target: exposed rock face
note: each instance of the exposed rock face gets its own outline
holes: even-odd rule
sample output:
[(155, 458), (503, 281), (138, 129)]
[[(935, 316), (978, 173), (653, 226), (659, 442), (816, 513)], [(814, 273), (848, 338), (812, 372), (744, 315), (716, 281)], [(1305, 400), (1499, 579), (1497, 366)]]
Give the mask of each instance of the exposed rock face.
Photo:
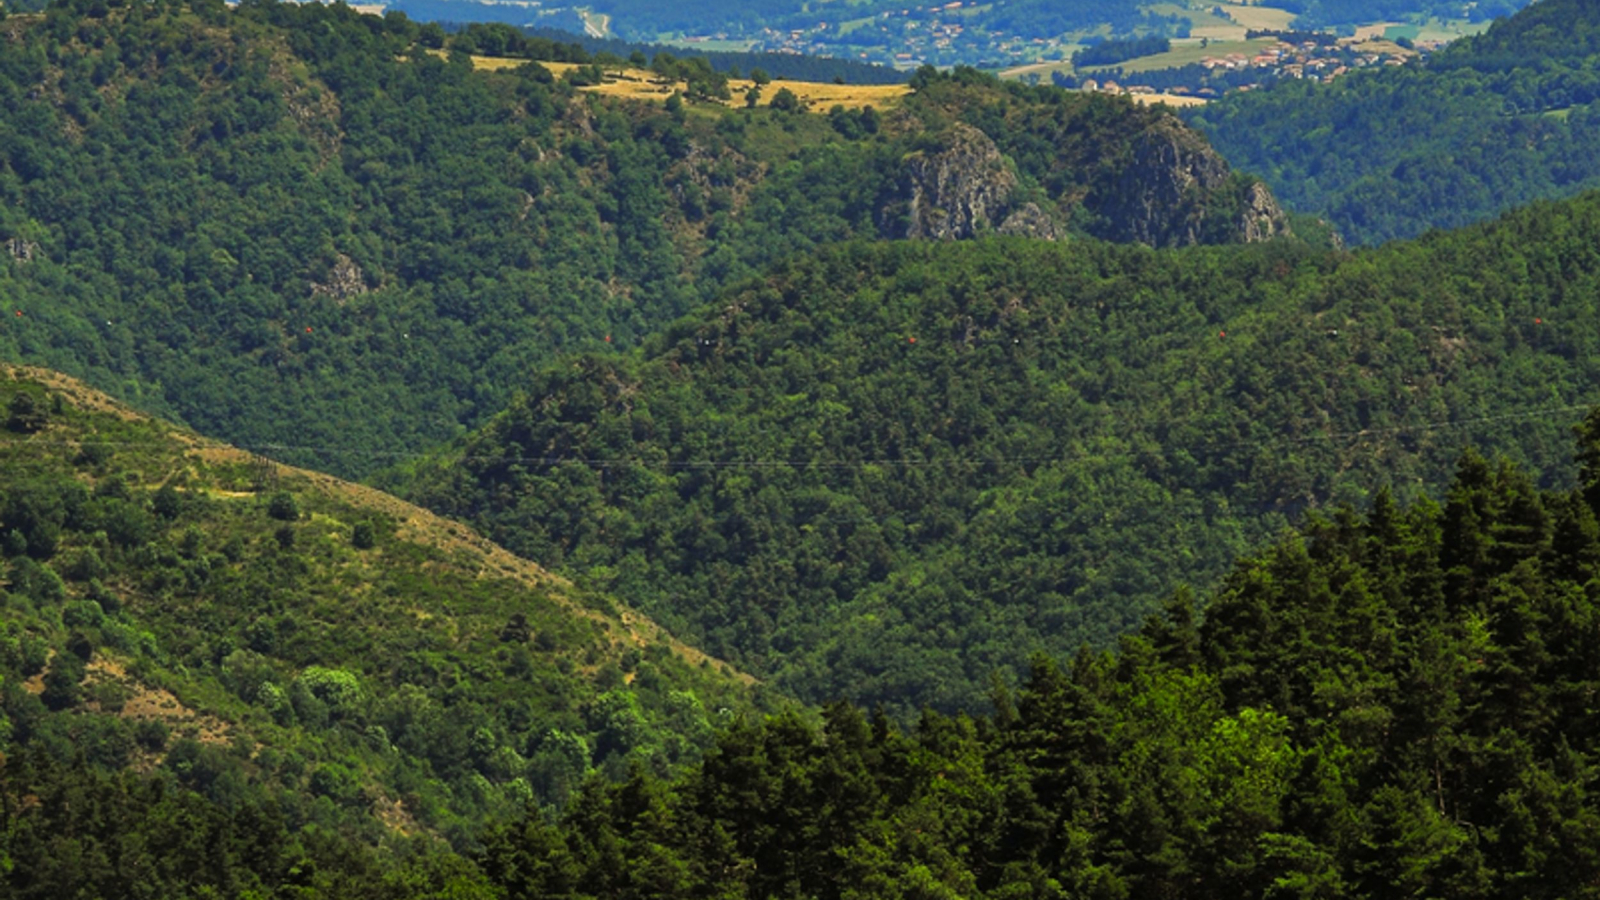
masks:
[(1243, 200), (1238, 227), (1243, 240), (1248, 243), (1263, 241), (1288, 232), (1287, 220), (1281, 207), (1274, 196), (1264, 183), (1254, 182), (1247, 189)]
[(1054, 220), (1035, 203), (1029, 202), (1018, 207), (1007, 216), (997, 229), (1000, 234), (1017, 235), (1053, 240), (1057, 240), (1060, 235)]
[[(1289, 232), (1286, 217), (1270, 192), (1262, 183), (1243, 184), (1236, 180), (1226, 162), (1197, 135), (1174, 121), (1159, 122), (1133, 139), (1130, 158), (1111, 177), (1091, 191), (1085, 202), (1103, 224), (1099, 236), (1118, 241), (1134, 241), (1158, 247), (1234, 241), (1258, 241)], [(1224, 210), (1239, 209), (1235, 221), (1219, 221)]]
[(312, 295), (326, 295), (341, 303), (353, 297), (366, 293), (368, 289), (364, 274), (357, 263), (344, 254), (339, 254), (329, 272), (327, 282), (312, 284)]
[(1168, 115), (1147, 120), (1125, 137), (1095, 144), (1064, 133), (1056, 171), (1080, 173), (1056, 182), (1062, 193), (1043, 206), (1018, 200), (1018, 172), (990, 136), (969, 124), (957, 123), (942, 133), (936, 149), (913, 152), (904, 158), (898, 175), (878, 203), (876, 218), (880, 233), (887, 237), (926, 240), (966, 240), (984, 231), (1056, 240), (1065, 234), (1056, 217), (1080, 204), (1090, 215), (1088, 231), (1103, 239), (1162, 247), (1266, 240), (1289, 232), (1285, 215), (1266, 185), (1235, 177), (1225, 161), (1198, 135)]
[(1011, 203), (1018, 179), (993, 141), (977, 128), (958, 123), (942, 134), (942, 150), (917, 152), (907, 157), (893, 195), (881, 205), (877, 216), (880, 231), (890, 237), (932, 240), (971, 239), (981, 228), (1010, 228), (1006, 232), (1054, 238), (1056, 228), (1045, 213), (1032, 203), (1014, 210)]
[(39, 250), (39, 244), (19, 237), (12, 237), (6, 241), (5, 246), (7, 251), (14, 260), (23, 263), (32, 262)]
[[(987, 231), (1059, 241), (1068, 218), (1081, 216), (1084, 229), (1100, 239), (1162, 247), (1185, 247), (1191, 243), (1243, 243), (1289, 234), (1288, 220), (1267, 186), (1236, 174), (1202, 136), (1164, 110), (1143, 110), (1093, 98), (1040, 113), (1031, 109), (1003, 121), (1010, 130), (990, 136), (969, 123), (958, 122), (939, 132), (935, 146), (906, 154), (875, 204), (875, 220), (882, 236), (914, 240), (964, 240)], [(1026, 163), (1031, 184), (1045, 187), (1051, 197), (1024, 194), (1018, 163)], [(1009, 158), (1002, 145), (1019, 156)]]

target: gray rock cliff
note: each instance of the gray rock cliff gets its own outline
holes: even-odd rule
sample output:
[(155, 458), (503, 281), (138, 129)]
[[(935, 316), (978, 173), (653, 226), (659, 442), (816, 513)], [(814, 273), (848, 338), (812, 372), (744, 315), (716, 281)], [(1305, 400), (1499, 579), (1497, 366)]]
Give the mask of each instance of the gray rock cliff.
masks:
[(913, 152), (906, 157), (895, 189), (877, 211), (879, 230), (888, 237), (928, 240), (969, 239), (985, 228), (1054, 239), (1056, 227), (1045, 212), (1032, 203), (1015, 206), (1013, 200), (1018, 183), (1017, 176), (992, 139), (972, 126), (956, 123), (939, 136), (940, 148)]
[(1146, 113), (1136, 126), (1098, 141), (1063, 132), (1058, 156), (1050, 162), (1056, 195), (1033, 202), (1024, 199), (1016, 167), (991, 136), (969, 124), (958, 122), (943, 129), (928, 147), (908, 153), (875, 209), (876, 224), (884, 237), (920, 240), (966, 240), (986, 231), (1055, 240), (1066, 234), (1061, 223), (1082, 214), (1088, 232), (1103, 239), (1161, 247), (1262, 241), (1290, 233), (1285, 214), (1265, 184), (1237, 176), (1201, 136), (1168, 114)]
[(1253, 242), (1288, 233), (1287, 219), (1271, 192), (1261, 183), (1236, 178), (1226, 162), (1196, 134), (1172, 119), (1157, 123), (1133, 139), (1130, 155), (1091, 191), (1084, 202), (1101, 223), (1099, 236), (1118, 241), (1134, 241), (1157, 247), (1184, 246), (1198, 243)]

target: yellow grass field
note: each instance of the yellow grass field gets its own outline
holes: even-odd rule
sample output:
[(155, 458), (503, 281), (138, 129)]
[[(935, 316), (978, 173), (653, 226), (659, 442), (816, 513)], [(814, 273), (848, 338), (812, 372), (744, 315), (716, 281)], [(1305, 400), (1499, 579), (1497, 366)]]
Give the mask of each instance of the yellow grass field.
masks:
[[(836, 105), (855, 110), (869, 105), (881, 109), (891, 106), (911, 92), (907, 85), (844, 85), (783, 80), (774, 81), (763, 88), (760, 105), (767, 105), (780, 88), (788, 88), (809, 105), (812, 112), (825, 113)], [(606, 69), (604, 84), (580, 88), (588, 92), (630, 99), (663, 102), (674, 92), (687, 90), (683, 82), (669, 83), (654, 73), (643, 69)], [(516, 67), (525, 64), (527, 60), (473, 56), (474, 67), (491, 71)], [(745, 91), (754, 84), (750, 80), (737, 79), (728, 81), (733, 97), (726, 105), (743, 108)], [(539, 62), (558, 77), (580, 65), (571, 63)]]
[(1192, 107), (1205, 105), (1208, 101), (1204, 98), (1191, 96), (1164, 94), (1133, 94), (1128, 95), (1134, 102), (1147, 106), (1159, 104), (1164, 104), (1176, 108)]
[(1372, 53), (1400, 57), (1414, 57), (1418, 55), (1417, 51), (1404, 48), (1391, 41), (1385, 40), (1369, 40), (1351, 45), (1352, 49), (1359, 52)]

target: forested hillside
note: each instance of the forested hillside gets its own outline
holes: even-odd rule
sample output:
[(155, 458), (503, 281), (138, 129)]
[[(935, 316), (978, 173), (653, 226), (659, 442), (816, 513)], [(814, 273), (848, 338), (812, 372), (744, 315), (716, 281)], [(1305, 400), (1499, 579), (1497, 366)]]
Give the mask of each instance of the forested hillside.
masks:
[(1518, 467), (1466, 452), (1447, 491), (1404, 508), (1379, 491), (1366, 515), (1340, 508), (1245, 560), (1201, 603), (1181, 591), (1113, 652), (1082, 651), (1069, 661), (1036, 660), (1021, 690), (996, 690), (994, 715), (976, 718), (925, 713), (912, 729), (837, 703), (816, 719), (794, 713), (736, 718), (692, 772), (666, 780), (640, 768), (619, 785), (593, 779), (556, 822), (532, 810), (493, 827), (478, 846), (458, 857), (426, 841), (395, 838), (376, 851), (330, 829), (290, 829), (273, 801), (248, 784), (225, 803), (201, 800), (166, 766), (146, 777), (51, 761), (41, 752), (9, 753), (0, 771), (0, 878), (15, 897), (241, 895), (306, 898), (755, 897), (881, 898), (990, 897), (1386, 898), (1400, 896), (1587, 897), (1600, 877), (1600, 809), (1593, 696), (1600, 687), (1595, 586), (1600, 583), (1600, 414), (1581, 427), (1577, 489), (1542, 493)]
[(1600, 184), (1600, 8), (1586, 0), (1541, 0), (1477, 37), (1461, 40), (1423, 64), (1350, 74), (1328, 84), (1284, 80), (1267, 90), (1232, 94), (1188, 116), (1236, 167), (1261, 175), (1292, 209), (1326, 217), (1352, 242), (1373, 243), (1471, 223), (1537, 199), (1569, 196)]
[(1405, 498), (1444, 484), (1463, 441), (1477, 441), (1520, 460), (1547, 485), (1570, 481), (1565, 430), (1572, 404), (1593, 402), (1600, 348), (1593, 303), (1600, 294), (1600, 194), (1534, 207), (1496, 223), (1371, 252), (1331, 254), (1285, 243), (1167, 253), (1136, 247), (997, 239), (958, 245), (849, 245), (788, 262), (630, 353), (592, 354), (532, 373), (518, 385), (526, 396), (484, 429), (392, 482), (425, 505), (476, 522), (504, 545), (639, 605), (691, 640), (812, 701), (841, 696), (900, 712), (980, 707), (991, 672), (1016, 666), (1031, 648), (1057, 654), (1111, 642), (1182, 582), (1209, 583), (1240, 553), (1328, 501), (1363, 505), (1380, 485)]
[(1039, 660), (1021, 692), (998, 695), (998, 713), (988, 720), (927, 714), (907, 733), (846, 706), (832, 707), (820, 728), (788, 716), (740, 726), (725, 737), (696, 773), (674, 783), (645, 778), (589, 793), (556, 828), (531, 819), (490, 840), (482, 868), (512, 896), (991, 897), (1190, 898), (1587, 897), (1600, 877), (1600, 743), (1593, 725), (1597, 667), (1600, 417), (1584, 427), (1582, 490), (1541, 494), (1516, 467), (1466, 454), (1447, 493), (1403, 509), (1381, 493), (1365, 517), (1343, 509), (1240, 564), (1198, 615), (1184, 594), (1111, 653), (1084, 652), (1065, 665)]
[[(714, 103), (629, 103), (584, 95), (537, 64), (477, 72), (437, 29), (318, 4), (141, 2), (114, 6), (74, 0), (39, 16), (6, 19), (0, 54), (0, 282), (6, 301), (0, 357), (73, 372), (139, 406), (174, 416), (207, 433), (348, 476), (445, 440), (503, 408), (522, 372), (564, 350), (628, 345), (775, 259), (843, 238), (880, 234), (879, 212), (901, 189), (907, 155), (936, 148), (965, 103), (1035, 110), (1038, 120), (1082, 136), (1082, 172), (1050, 171), (1047, 156), (1018, 147), (961, 176), (971, 186), (1003, 178), (1006, 196), (1044, 209), (1060, 230), (1117, 235), (1119, 210), (1145, 220), (1210, 223), (1194, 239), (1244, 239), (1237, 213), (1258, 195), (1167, 113), (1141, 111), (1125, 102), (1006, 88), (971, 77), (941, 93), (940, 106), (810, 116), (779, 109), (731, 110)], [(1152, 197), (1121, 161), (1140, 158), (1127, 141), (1149, 135), (1186, 149), (1175, 162), (1200, 166), (1209, 180), (1198, 190)], [(1006, 135), (1008, 150), (1031, 136)]]
[[(4, 368), (0, 381), (0, 752), (45, 768), (3, 777), (52, 779), (57, 763), (96, 769), (92, 784), (115, 785), (120, 772), (158, 773), (228, 812), (267, 804), (270, 818), (294, 833), (309, 825), (374, 845), (392, 832), (443, 835), (468, 846), (487, 820), (525, 808), (560, 808), (590, 773), (622, 778), (633, 766), (665, 772), (697, 759), (723, 718), (759, 700), (747, 678), (671, 639), (651, 622), (512, 556), (466, 529), (369, 489), (278, 466), (140, 416), (79, 384), (49, 373)], [(0, 791), (6, 817), (24, 814), (33, 789)]]

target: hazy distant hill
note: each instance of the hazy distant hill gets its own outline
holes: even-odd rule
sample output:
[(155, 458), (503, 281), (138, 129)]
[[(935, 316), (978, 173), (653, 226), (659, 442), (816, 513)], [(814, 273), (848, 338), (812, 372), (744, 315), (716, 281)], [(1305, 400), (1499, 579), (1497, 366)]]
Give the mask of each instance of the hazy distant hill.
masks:
[[(877, 46), (877, 27), (898, 18), (943, 19), (983, 33), (1029, 39), (1059, 38), (1065, 35), (1088, 36), (1182, 33), (1189, 20), (1185, 10), (1208, 11), (1219, 5), (1198, 0), (1175, 4), (1136, 0), (1000, 0), (990, 3), (908, 5), (887, 0), (863, 0), (847, 5), (809, 4), (795, 0), (714, 0), (704, 3), (662, 3), (645, 0), (597, 0), (580, 6), (489, 4), (468, 0), (400, 0), (394, 5), (416, 18), (441, 21), (502, 21), (520, 25), (552, 24), (571, 31), (583, 28), (580, 12), (603, 18), (608, 31), (628, 39), (648, 42), (665, 35), (718, 36), (771, 41), (781, 33), (805, 29), (809, 40), (844, 51), (853, 46)], [(1335, 28), (1389, 22), (1425, 22), (1431, 18), (1480, 22), (1511, 14), (1528, 4), (1527, 0), (1276, 0), (1258, 5), (1294, 14), (1296, 28)], [(817, 27), (831, 21), (832, 29)]]
[(1284, 81), (1267, 90), (1233, 94), (1188, 116), (1235, 166), (1261, 175), (1292, 209), (1325, 216), (1352, 242), (1371, 243), (1474, 222), (1536, 199), (1569, 196), (1600, 182), (1600, 9), (1586, 0), (1542, 0), (1482, 35), (1456, 43), (1424, 65), (1351, 73), (1329, 84)]

